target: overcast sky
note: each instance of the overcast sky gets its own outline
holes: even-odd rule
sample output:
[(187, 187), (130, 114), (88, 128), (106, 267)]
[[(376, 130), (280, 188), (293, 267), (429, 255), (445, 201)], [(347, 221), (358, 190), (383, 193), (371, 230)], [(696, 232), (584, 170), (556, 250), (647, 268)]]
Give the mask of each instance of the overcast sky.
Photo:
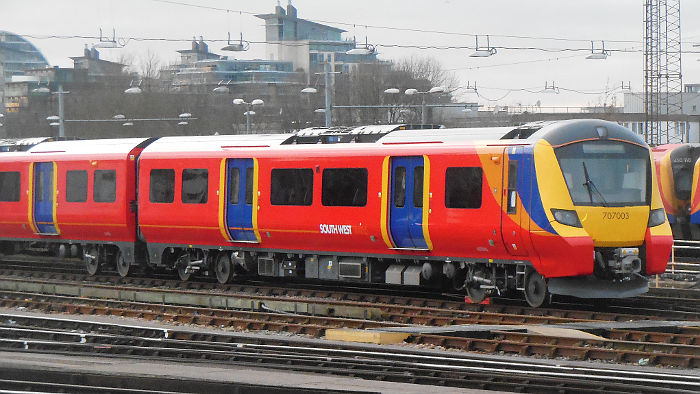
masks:
[[(479, 95), (464, 89), (454, 92), (457, 99), (486, 105), (534, 105), (539, 101), (542, 106), (595, 105), (605, 100), (604, 90), (619, 92), (623, 81), (635, 91), (643, 90), (643, 70), (644, 0), (495, 0), (483, 1), (461, 0), (292, 0), (299, 17), (345, 29), (344, 37), (355, 37), (376, 46), (382, 59), (395, 60), (414, 55), (435, 57), (445, 69), (454, 71), (464, 87), (476, 83)], [(178, 49), (187, 49), (192, 36), (203, 36), (211, 51), (219, 54), (229, 31), (234, 38), (243, 32), (244, 39), (253, 42), (248, 52), (235, 54), (244, 59), (265, 58), (264, 44), (254, 44), (265, 40), (263, 21), (250, 14), (273, 13), (277, 0), (184, 0), (168, 1), (146, 0), (37, 0), (5, 1), (2, 5), (0, 29), (25, 36), (42, 51), (51, 65), (71, 67), (70, 56), (81, 56), (84, 44), (93, 45), (97, 40), (86, 38), (46, 38), (51, 35), (91, 37), (98, 36), (100, 27), (107, 37), (115, 28), (117, 37), (166, 39), (162, 41), (128, 40), (122, 49), (100, 49), (102, 58), (108, 60), (131, 58), (138, 63), (150, 51), (158, 56), (163, 64), (178, 62)], [(692, 46), (700, 43), (700, 0), (681, 0), (684, 83), (700, 83), (700, 53), (700, 47)], [(490, 35), (490, 46), (511, 48), (498, 49), (497, 55), (486, 58), (469, 57), (475, 44), (475, 35), (479, 35), (479, 46), (486, 46), (486, 35)], [(576, 50), (590, 48), (593, 39), (597, 50), (605, 40), (605, 48), (614, 51), (606, 60), (585, 60), (589, 52)], [(560, 94), (544, 93), (544, 87), (553, 83), (559, 90)], [(222, 10), (192, 7), (182, 4), (193, 4)], [(285, 8), (288, 0), (281, 0)]]

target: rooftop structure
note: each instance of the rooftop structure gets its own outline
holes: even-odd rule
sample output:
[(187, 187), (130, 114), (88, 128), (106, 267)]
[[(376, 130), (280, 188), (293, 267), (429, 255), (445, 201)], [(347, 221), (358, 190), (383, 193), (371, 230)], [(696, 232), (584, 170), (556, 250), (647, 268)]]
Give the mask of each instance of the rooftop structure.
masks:
[(279, 5), (275, 7), (275, 12), (271, 14), (260, 14), (255, 16), (265, 21), (266, 35), (266, 52), (269, 60), (291, 61), (296, 69), (307, 73), (307, 83), (311, 82), (313, 73), (323, 72), (325, 63), (330, 63), (333, 71), (349, 73), (359, 64), (377, 62), (376, 53), (362, 54), (346, 54), (346, 52), (354, 48), (356, 44), (353, 40), (343, 40), (341, 35), (345, 30), (299, 18), (297, 14), (297, 10), (290, 2), (285, 9)]
[(12, 75), (22, 75), (25, 70), (43, 67), (47, 67), (48, 63), (42, 53), (32, 44), (20, 36), (6, 31), (0, 31), (0, 65), (2, 68), (5, 79), (9, 79)]
[(298, 18), (297, 15), (297, 9), (290, 3), (286, 10), (279, 5), (275, 7), (275, 12), (271, 14), (260, 14), (255, 16), (265, 21), (266, 31), (266, 41), (298, 41), (302, 40), (323, 41), (341, 41), (341, 35), (345, 30)]
[(218, 59), (220, 56), (216, 54), (209, 51), (208, 46), (204, 41), (202, 36), (200, 36), (200, 40), (198, 42), (195, 37), (191, 44), (191, 49), (181, 50), (176, 51), (181, 54), (181, 65), (186, 66), (191, 66), (195, 63), (200, 61), (214, 59)]
[(5, 83), (10, 81), (12, 76), (23, 75), (25, 70), (39, 68), (47, 67), (48, 63), (42, 53), (32, 44), (22, 37), (6, 31), (0, 31), (0, 107), (4, 107), (5, 99)]
[(84, 50), (84, 55), (79, 57), (71, 57), (74, 63), (74, 70), (87, 70), (88, 79), (92, 81), (103, 77), (119, 75), (122, 74), (125, 65), (120, 63), (103, 60), (99, 58), (99, 53), (95, 48), (89, 49), (86, 43)]
[(223, 57), (213, 60), (202, 60), (196, 62), (189, 67), (183, 67), (174, 75), (172, 85), (180, 87), (191, 85), (222, 85), (259, 84), (300, 84), (302, 79), (300, 73), (294, 72), (292, 62), (261, 60), (251, 60), (231, 59)]

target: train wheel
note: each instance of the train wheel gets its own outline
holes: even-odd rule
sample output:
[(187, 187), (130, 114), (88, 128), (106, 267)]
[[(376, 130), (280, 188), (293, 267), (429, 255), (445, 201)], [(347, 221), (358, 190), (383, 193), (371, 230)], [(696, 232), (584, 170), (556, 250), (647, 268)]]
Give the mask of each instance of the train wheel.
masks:
[[(470, 266), (466, 275), (464, 285), (468, 296), (473, 303), (480, 303), (484, 301), (489, 293), (491, 289), (485, 289), (481, 287), (481, 283), (486, 279), (491, 277), (489, 270), (483, 267), (474, 266)], [(483, 278), (480, 280), (477, 278)]]
[(177, 269), (177, 273), (180, 280), (183, 281), (187, 281), (189, 280), (191, 276), (191, 272), (187, 271), (187, 266), (185, 265), (178, 265)]
[(127, 277), (130, 271), (130, 263), (126, 260), (124, 258), (121, 252), (119, 251), (116, 256), (115, 261), (116, 268), (118, 272), (121, 277)]
[(233, 269), (230, 257), (228, 253), (220, 253), (217, 257), (215, 265), (215, 271), (216, 277), (218, 282), (222, 284), (227, 283), (233, 278)]
[(480, 303), (484, 301), (486, 297), (486, 289), (480, 288), (478, 284), (474, 285), (467, 285), (466, 288), (467, 294), (470, 299), (473, 303)]
[(531, 307), (539, 307), (544, 304), (548, 296), (546, 279), (534, 269), (528, 268), (525, 278), (524, 294), (527, 302)]
[(188, 281), (192, 275), (191, 271), (187, 269), (190, 263), (190, 256), (188, 252), (183, 252), (177, 260), (175, 266), (178, 276), (181, 281)]
[(101, 270), (101, 267), (99, 255), (99, 250), (97, 246), (91, 244), (87, 249), (83, 257), (88, 275), (93, 276), (99, 274)]

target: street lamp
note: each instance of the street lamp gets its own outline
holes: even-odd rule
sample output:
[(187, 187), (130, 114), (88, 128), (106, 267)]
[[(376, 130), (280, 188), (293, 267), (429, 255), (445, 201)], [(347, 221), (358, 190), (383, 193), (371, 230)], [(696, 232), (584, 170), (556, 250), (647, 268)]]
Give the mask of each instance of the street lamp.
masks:
[(142, 89), (140, 87), (136, 86), (128, 88), (123, 92), (126, 94), (138, 94), (142, 93)]
[[(394, 102), (394, 106), (391, 106), (387, 108), (387, 123), (391, 124), (394, 120), (394, 114), (395, 106), (396, 102)], [(391, 95), (396, 95), (400, 93), (400, 90), (397, 88), (388, 88), (383, 91), (384, 94)]]
[[(325, 63), (323, 72), (315, 73), (317, 75), (323, 74), (325, 81), (325, 97), (324, 99), (325, 127), (331, 127), (332, 121), (332, 97), (331, 86), (332, 82), (331, 77), (332, 74), (340, 74), (341, 72), (336, 71), (332, 71), (331, 67), (331, 63)], [(302, 93), (311, 94), (318, 92), (314, 87), (308, 87), (301, 90)]]
[(42, 94), (56, 94), (58, 97), (58, 116), (53, 116), (50, 118), (55, 118), (52, 122), (51, 126), (58, 126), (59, 137), (65, 137), (64, 120), (63, 95), (71, 92), (63, 90), (62, 84), (57, 84), (57, 92), (52, 92), (48, 87), (44, 86), (39, 87), (31, 90), (33, 93)]
[(142, 81), (140, 80), (136, 82), (132, 80), (130, 83), (130, 87), (125, 90), (124, 93), (129, 95), (140, 94), (142, 93), (142, 89), (140, 87)]
[(186, 112), (178, 115), (178, 118), (182, 120), (179, 122), (178, 123), (179, 126), (185, 126), (189, 124), (188, 120), (192, 117), (192, 114), (187, 112)]
[(264, 106), (264, 101), (260, 99), (255, 99), (250, 102), (247, 102), (240, 98), (237, 98), (232, 101), (234, 105), (247, 105), (247, 110), (244, 114), (246, 117), (246, 134), (250, 134), (250, 116), (255, 115), (255, 112), (250, 109), (254, 106)]
[(426, 124), (425, 101), (425, 94), (441, 93), (445, 93), (445, 88), (441, 86), (436, 86), (427, 91), (419, 91), (413, 88), (407, 89), (405, 90), (404, 94), (409, 96), (416, 95), (421, 95), (421, 124)]
[(217, 87), (212, 90), (213, 93), (218, 94), (227, 94), (231, 91), (227, 85), (231, 84), (231, 79), (226, 82), (223, 81), (225, 80), (221, 80), (217, 85)]
[(46, 117), (46, 119), (49, 123), (49, 126), (54, 127), (59, 126), (61, 125), (60, 120), (61, 120), (59, 116), (53, 115), (51, 116)]

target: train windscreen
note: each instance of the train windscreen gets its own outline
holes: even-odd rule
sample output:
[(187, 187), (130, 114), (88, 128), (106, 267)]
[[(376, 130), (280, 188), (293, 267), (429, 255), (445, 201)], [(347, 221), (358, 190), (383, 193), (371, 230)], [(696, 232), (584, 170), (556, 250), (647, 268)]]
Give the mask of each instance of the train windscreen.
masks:
[(650, 200), (650, 160), (649, 151), (645, 148), (632, 144), (616, 141), (599, 140), (579, 142), (555, 148), (555, 152), (574, 205), (603, 206), (631, 206), (648, 205)]

